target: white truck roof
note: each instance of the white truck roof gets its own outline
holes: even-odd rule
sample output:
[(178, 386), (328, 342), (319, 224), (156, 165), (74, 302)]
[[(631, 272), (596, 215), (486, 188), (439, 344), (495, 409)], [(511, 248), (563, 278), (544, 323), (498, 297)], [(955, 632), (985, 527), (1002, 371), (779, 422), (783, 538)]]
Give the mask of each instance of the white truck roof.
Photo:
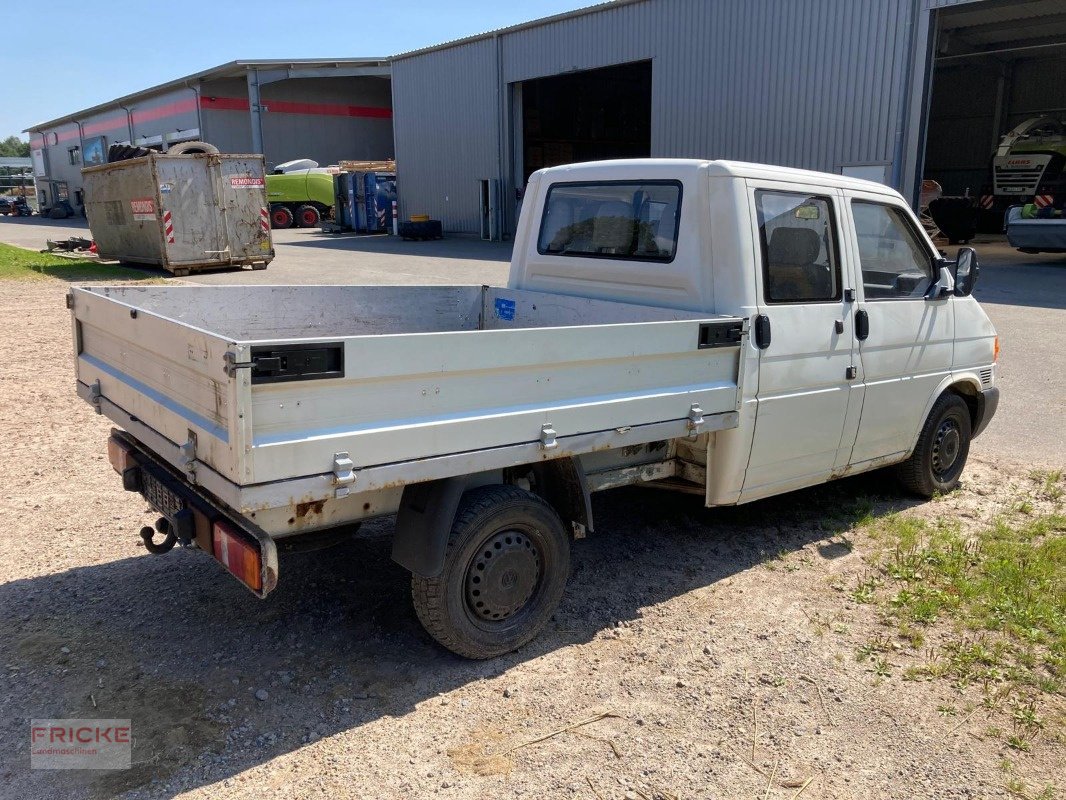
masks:
[(660, 175), (672, 178), (685, 177), (686, 171), (694, 178), (697, 173), (704, 172), (712, 176), (770, 179), (881, 193), (895, 197), (901, 197), (896, 191), (881, 183), (830, 173), (739, 161), (671, 158), (642, 158), (595, 161), (545, 168), (533, 174), (549, 182), (572, 179), (613, 180), (634, 178), (653, 179)]

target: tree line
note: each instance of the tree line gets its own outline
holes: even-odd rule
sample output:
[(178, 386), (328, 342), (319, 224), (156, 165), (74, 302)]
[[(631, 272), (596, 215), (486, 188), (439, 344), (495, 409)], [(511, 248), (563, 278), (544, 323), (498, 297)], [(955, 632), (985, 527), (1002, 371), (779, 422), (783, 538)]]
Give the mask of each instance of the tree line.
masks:
[(28, 157), (30, 154), (30, 146), (28, 141), (23, 141), (19, 137), (12, 135), (0, 141), (0, 157)]

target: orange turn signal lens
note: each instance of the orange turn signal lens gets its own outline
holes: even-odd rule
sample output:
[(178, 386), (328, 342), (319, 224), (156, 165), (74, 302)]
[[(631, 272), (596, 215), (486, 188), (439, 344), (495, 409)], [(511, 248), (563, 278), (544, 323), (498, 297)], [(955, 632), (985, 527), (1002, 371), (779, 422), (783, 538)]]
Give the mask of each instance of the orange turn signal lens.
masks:
[(213, 524), (212, 535), (213, 555), (227, 570), (248, 587), (257, 592), (262, 589), (262, 558), (260, 549), (230, 525), (222, 521), (217, 521)]
[(993, 361), (998, 362), (1000, 351), (1000, 345), (998, 335), (994, 339), (994, 348)]
[(132, 450), (113, 435), (108, 440), (107, 444), (108, 458), (110, 463), (117, 473), (122, 474), (129, 468), (136, 465), (136, 461)]

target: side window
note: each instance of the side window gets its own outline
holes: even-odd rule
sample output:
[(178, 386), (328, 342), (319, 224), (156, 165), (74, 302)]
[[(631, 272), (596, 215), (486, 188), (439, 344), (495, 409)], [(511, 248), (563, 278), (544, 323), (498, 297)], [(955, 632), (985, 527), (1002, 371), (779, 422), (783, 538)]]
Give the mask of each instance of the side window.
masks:
[(538, 252), (543, 255), (561, 255), (643, 261), (671, 261), (676, 253), (682, 188), (679, 182), (647, 181), (643, 182), (560, 183), (550, 186), (545, 204), (538, 241)]
[(901, 209), (879, 203), (855, 200), (852, 205), (865, 296), (866, 300), (911, 298), (923, 298), (933, 281), (931, 255), (918, 237), (906, 215)]
[(832, 201), (826, 197), (795, 193), (757, 190), (755, 194), (763, 261), (766, 301), (775, 303), (821, 302), (841, 299), (841, 281), (835, 227), (832, 215)]

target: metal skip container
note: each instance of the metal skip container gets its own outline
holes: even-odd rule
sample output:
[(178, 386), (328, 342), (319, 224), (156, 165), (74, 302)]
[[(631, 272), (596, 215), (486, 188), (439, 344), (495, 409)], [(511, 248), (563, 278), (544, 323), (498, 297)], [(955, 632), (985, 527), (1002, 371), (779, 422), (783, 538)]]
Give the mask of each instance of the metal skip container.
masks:
[(161, 267), (178, 276), (204, 270), (232, 267), (265, 268), (274, 256), (264, 175), (264, 161), (261, 155), (233, 154), (200, 154), (174, 155), (154, 154), (82, 169), (86, 215), (100, 257)]

